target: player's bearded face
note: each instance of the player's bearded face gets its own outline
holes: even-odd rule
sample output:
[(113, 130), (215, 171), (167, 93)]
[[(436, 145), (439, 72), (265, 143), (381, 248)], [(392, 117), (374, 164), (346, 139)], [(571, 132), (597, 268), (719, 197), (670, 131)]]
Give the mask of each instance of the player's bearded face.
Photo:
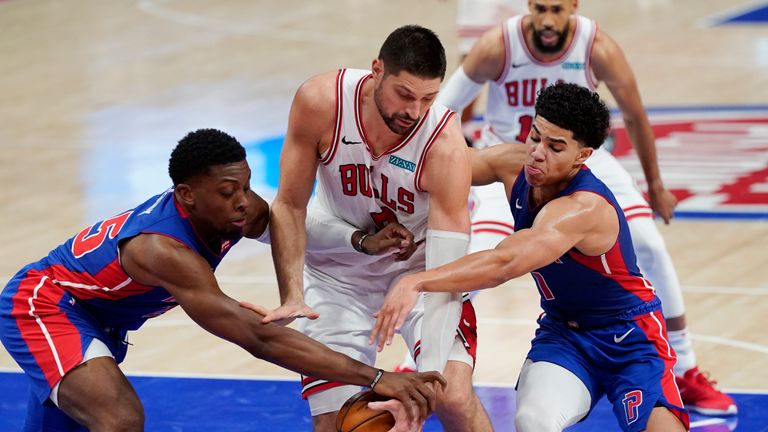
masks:
[(374, 100), (380, 115), (390, 130), (396, 134), (400, 135), (404, 135), (410, 132), (418, 123), (420, 117), (413, 117), (404, 110), (399, 112), (395, 110), (388, 111), (385, 106), (383, 83), (374, 89)]
[(568, 34), (570, 30), (570, 22), (566, 21), (564, 26), (561, 30), (557, 30), (554, 26), (542, 26), (539, 28), (534, 24), (533, 31), (534, 37), (533, 39), (535, 47), (539, 52), (546, 53), (555, 53), (561, 51), (563, 48)]

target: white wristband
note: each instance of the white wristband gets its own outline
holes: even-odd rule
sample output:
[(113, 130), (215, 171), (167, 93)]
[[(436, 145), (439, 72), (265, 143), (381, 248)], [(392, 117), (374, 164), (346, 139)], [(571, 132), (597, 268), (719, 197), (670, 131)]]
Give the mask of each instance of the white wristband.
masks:
[(306, 221), (307, 241), (307, 251), (318, 252), (352, 252), (354, 249), (351, 243), (351, 237), (358, 229), (345, 221), (321, 209), (314, 206), (310, 206), (307, 211)]
[(437, 98), (437, 103), (441, 104), (456, 112), (460, 112), (476, 98), (482, 88), (483, 84), (474, 81), (466, 75), (462, 65), (451, 75), (451, 76), (441, 89)]

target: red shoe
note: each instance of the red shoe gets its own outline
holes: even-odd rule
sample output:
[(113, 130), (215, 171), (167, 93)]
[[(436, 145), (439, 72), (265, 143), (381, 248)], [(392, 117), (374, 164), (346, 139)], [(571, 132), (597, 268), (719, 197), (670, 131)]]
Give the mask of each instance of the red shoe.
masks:
[(737, 407), (733, 399), (726, 394), (715, 388), (716, 381), (710, 380), (708, 372), (703, 373), (699, 371), (698, 366), (686, 371), (683, 377), (676, 377), (676, 381), (685, 407), (690, 411), (705, 415), (732, 415), (737, 414)]

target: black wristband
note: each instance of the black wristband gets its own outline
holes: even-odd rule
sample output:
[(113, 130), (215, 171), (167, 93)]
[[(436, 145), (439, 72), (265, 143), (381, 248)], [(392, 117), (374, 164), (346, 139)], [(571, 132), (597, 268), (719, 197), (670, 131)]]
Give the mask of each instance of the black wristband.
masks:
[(377, 373), (373, 380), (369, 386), (372, 391), (382, 377), (384, 373), (384, 370), (378, 368)]
[(355, 249), (359, 252), (369, 255), (369, 254), (363, 247), (363, 243), (365, 239), (371, 235), (372, 234), (366, 233), (365, 233), (360, 236), (358, 240), (354, 245), (354, 249)]

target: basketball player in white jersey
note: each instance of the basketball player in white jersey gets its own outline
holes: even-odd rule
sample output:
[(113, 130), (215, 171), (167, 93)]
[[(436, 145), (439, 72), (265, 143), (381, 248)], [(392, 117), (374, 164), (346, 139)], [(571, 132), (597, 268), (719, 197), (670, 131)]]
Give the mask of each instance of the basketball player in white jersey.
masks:
[[(528, 0), (530, 14), (512, 17), (500, 26), (489, 31), (480, 39), (441, 91), (439, 102), (459, 112), (474, 98), (485, 82), (490, 84), (485, 126), (477, 146), (483, 147), (503, 142), (524, 142), (530, 130), (537, 90), (559, 81), (572, 82), (594, 90), (601, 81), (605, 83), (621, 109), (627, 130), (641, 162), (647, 183), (650, 205), (644, 199), (626, 170), (605, 150), (597, 150), (586, 163), (598, 178), (608, 185), (622, 207), (630, 227), (639, 266), (658, 291), (667, 321), (670, 340), (679, 357), (675, 369), (682, 396), (687, 408), (706, 414), (731, 414), (736, 412), (736, 405), (730, 397), (717, 390), (704, 374), (698, 370), (690, 337), (686, 329), (683, 301), (677, 276), (663, 240), (652, 218), (654, 212), (669, 224), (677, 200), (664, 186), (659, 173), (653, 133), (643, 107), (634, 76), (619, 46), (590, 19), (575, 14), (578, 0)], [(473, 189), (472, 243), (469, 252), (494, 248), (499, 241), (512, 232), (513, 222), (503, 186), (497, 184)]]
[[(372, 66), (372, 71), (344, 69), (312, 77), (301, 86), (294, 97), (282, 153), (279, 189), (272, 206), (271, 239), (282, 305), (265, 317), (265, 322), (304, 317), (299, 329), (333, 349), (372, 365), (377, 351), (369, 337), (375, 321), (374, 312), (379, 309), (390, 286), (402, 275), (441, 265), (465, 255), (469, 240), (469, 218), (466, 206), (472, 172), (459, 124), (453, 112), (434, 102), (445, 72), (445, 54), (438, 37), (430, 30), (416, 26), (404, 26), (389, 34)], [(447, 430), (480, 431), (491, 430), (490, 422), (471, 386), (476, 337), (474, 326), (456, 328), (460, 321), (474, 323), (474, 311), (457, 294), (425, 297), (423, 311), (415, 310), (401, 333), (422, 369), (443, 371), (449, 385), (438, 394), (437, 414)], [(308, 399), (316, 431), (334, 431), (336, 413), (344, 401), (360, 389), (304, 376), (302, 395)], [(318, 252), (307, 248), (306, 226), (307, 206), (316, 177), (319, 184), (312, 214), (362, 229), (350, 236), (335, 236), (347, 245), (339, 250)], [(426, 241), (409, 259), (397, 261), (392, 255), (367, 255), (367, 238), (391, 222), (399, 222), (412, 233), (416, 242)]]
[[(457, 4), (456, 25), (456, 33), (458, 40), (458, 52), (462, 61), (480, 37), (492, 28), (496, 26), (509, 17), (523, 13), (527, 10), (527, 2), (523, 0), (458, 0)], [(472, 110), (473, 100), (461, 114), (462, 125), (466, 135), (467, 126), (472, 120)]]

